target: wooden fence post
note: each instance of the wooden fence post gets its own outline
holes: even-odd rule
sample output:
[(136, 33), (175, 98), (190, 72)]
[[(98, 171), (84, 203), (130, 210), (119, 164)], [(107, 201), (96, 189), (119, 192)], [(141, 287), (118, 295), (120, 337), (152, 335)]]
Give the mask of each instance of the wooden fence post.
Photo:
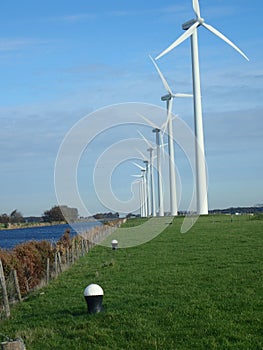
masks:
[(85, 253), (84, 248), (84, 240), (82, 237), (81, 242), (81, 256), (84, 256)]
[(60, 252), (57, 252), (57, 254), (58, 260), (57, 258), (59, 269), (60, 269), (60, 273), (62, 273), (62, 263), (61, 256)]
[(75, 260), (74, 251), (74, 244), (72, 244), (71, 251), (71, 262), (73, 266)]
[(68, 247), (66, 250), (66, 262), (69, 267), (70, 264), (70, 252)]
[(7, 291), (6, 286), (4, 273), (1, 258), (0, 261), (0, 282), (2, 287), (3, 293), (3, 302), (5, 310), (6, 316), (6, 317), (10, 317), (10, 309), (9, 304)]
[(86, 253), (88, 253), (88, 244), (87, 240), (85, 240), (83, 242), (84, 244), (84, 248)]
[(55, 254), (55, 259), (54, 263), (55, 267), (55, 277), (59, 276), (58, 275), (58, 268), (57, 255), (57, 251)]
[(14, 268), (13, 272), (13, 276), (15, 288), (19, 302), (23, 301), (22, 300), (20, 289), (20, 288), (17, 275), (17, 272)]
[(47, 258), (46, 271), (46, 284), (49, 284), (50, 268), (50, 258)]

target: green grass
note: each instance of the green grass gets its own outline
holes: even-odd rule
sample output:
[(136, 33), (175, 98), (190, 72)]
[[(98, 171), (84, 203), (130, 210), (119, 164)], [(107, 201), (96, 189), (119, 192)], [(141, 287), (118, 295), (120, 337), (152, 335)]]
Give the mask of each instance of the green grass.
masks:
[(130, 218), (132, 219), (128, 219), (125, 223), (122, 224), (122, 228), (135, 227), (143, 224), (149, 220), (146, 218)]
[(104, 240), (103, 245), (111, 248), (111, 242), (113, 238), (118, 240), (118, 247), (123, 248), (128, 248), (137, 246), (148, 242), (152, 240), (156, 237), (162, 232), (172, 223), (173, 219), (172, 217), (161, 217), (157, 218), (155, 217), (148, 220), (134, 219), (131, 220), (131, 223), (127, 222), (120, 228), (116, 230), (111, 236)]
[[(114, 349), (160, 349), (164, 350), (209, 349), (220, 349), (252, 350), (263, 349), (262, 326), (263, 302), (262, 269), (262, 242), (263, 222), (259, 220), (250, 220), (246, 217), (234, 217), (232, 223), (229, 216), (201, 217), (191, 230), (185, 234), (180, 233), (181, 218), (177, 218), (163, 233), (149, 243), (134, 248), (114, 250), (104, 247), (97, 247), (47, 287), (31, 296), (27, 301), (13, 308), (11, 319), (0, 324), (0, 332), (12, 338), (19, 336), (23, 338), (28, 349)], [(88, 315), (83, 295), (84, 288), (91, 283), (97, 283), (101, 285), (105, 293), (103, 302), (104, 312), (94, 315)]]

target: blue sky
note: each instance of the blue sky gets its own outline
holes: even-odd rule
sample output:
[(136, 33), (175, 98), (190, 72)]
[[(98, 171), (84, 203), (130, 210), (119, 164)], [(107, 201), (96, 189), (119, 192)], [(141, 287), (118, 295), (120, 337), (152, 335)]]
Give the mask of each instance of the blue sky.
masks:
[[(143, 1), (114, 0), (82, 1), (47, 1), (43, 2), (10, 0), (0, 2), (0, 71), (1, 75), (0, 92), (0, 140), (1, 188), (0, 214), (17, 208), (24, 215), (39, 215), (57, 203), (54, 186), (54, 169), (57, 153), (66, 134), (84, 116), (101, 108), (114, 104), (129, 102), (147, 103), (164, 107), (160, 97), (164, 92), (163, 87), (148, 55), (155, 56), (182, 34), (181, 24), (194, 17), (191, 0)], [(263, 105), (262, 28), (261, 23), (262, 5), (261, 1), (237, 0), (200, 0), (201, 13), (208, 23), (220, 30), (240, 47), (250, 59), (249, 64), (231, 48), (203, 28), (199, 30), (200, 65), (202, 86), (205, 144), (209, 178), (209, 209), (233, 206), (248, 206), (263, 202), (262, 178), (263, 168), (262, 144), (263, 136)], [(190, 44), (188, 40), (157, 62), (174, 90), (180, 92), (192, 92), (191, 77)], [(85, 170), (85, 159), (96, 161), (88, 149), (80, 160), (80, 181), (79, 188), (92, 213), (105, 210), (92, 191), (92, 173)], [(138, 170), (127, 163), (116, 169), (113, 179), (113, 188), (123, 200), (130, 196), (130, 173)], [(191, 191), (187, 189), (188, 169), (180, 151), (176, 149), (177, 168), (185, 188), (179, 209), (186, 209)], [(174, 112), (193, 129), (192, 101), (178, 101), (174, 104)], [(153, 135), (149, 133), (149, 137), (153, 142)], [(114, 140), (114, 132), (109, 137)], [(142, 131), (148, 134), (145, 127)]]

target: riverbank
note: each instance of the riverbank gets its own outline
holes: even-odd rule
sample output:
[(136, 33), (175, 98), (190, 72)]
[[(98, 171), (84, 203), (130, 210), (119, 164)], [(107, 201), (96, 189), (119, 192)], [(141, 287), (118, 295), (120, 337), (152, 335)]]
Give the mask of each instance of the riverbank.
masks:
[[(52, 226), (59, 225), (64, 225), (68, 223), (65, 221), (54, 221), (52, 222), (29, 222), (10, 224), (12, 223), (4, 224), (0, 224), (0, 230), (6, 230), (10, 229), (11, 230), (15, 229), (28, 228)], [(85, 223), (94, 222), (98, 222), (96, 221), (102, 222), (102, 220), (90, 219), (87, 219), (83, 220), (78, 220), (74, 223)]]
[(66, 224), (66, 222), (54, 222), (48, 223), (50, 222), (44, 222), (28, 223), (24, 222), (26, 223), (18, 223), (12, 224), (8, 223), (7, 225), (3, 224), (0, 224), (0, 230), (9, 230), (25, 228), (42, 227), (49, 226), (60, 225)]
[[(27, 228), (42, 227), (60, 225), (64, 225), (68, 223), (65, 221), (54, 221), (52, 222), (30, 222), (18, 223), (10, 224), (12, 223), (4, 224), (0, 224), (0, 231), (3, 230), (9, 230)], [(87, 219), (80, 219), (75, 221), (74, 224), (82, 223), (86, 223), (99, 222), (103, 224), (111, 223), (113, 224), (119, 220), (123, 220), (122, 218), (118, 219), (114, 218), (110, 219), (111, 218), (99, 219), (95, 219), (89, 218)]]

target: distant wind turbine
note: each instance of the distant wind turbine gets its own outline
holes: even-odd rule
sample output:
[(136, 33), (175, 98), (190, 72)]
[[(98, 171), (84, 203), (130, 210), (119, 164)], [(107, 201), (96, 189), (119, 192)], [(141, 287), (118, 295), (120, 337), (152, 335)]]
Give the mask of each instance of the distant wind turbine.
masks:
[(142, 180), (142, 179), (141, 175), (135, 176), (136, 175), (132, 175), (132, 176), (137, 177), (139, 176), (141, 178), (137, 180), (132, 182), (132, 184), (139, 184), (139, 193), (140, 209), (140, 215), (141, 217), (145, 216), (143, 214), (143, 205), (142, 190), (143, 185)]
[(156, 132), (156, 143), (157, 161), (157, 172), (158, 190), (158, 198), (159, 210), (158, 215), (162, 217), (163, 216), (164, 216), (163, 194), (162, 172), (161, 168), (160, 149), (160, 130), (159, 128), (155, 128), (152, 130), (155, 134)]
[(168, 83), (154, 59), (150, 55), (150, 57), (155, 67), (168, 94), (161, 97), (161, 101), (166, 101), (167, 113), (167, 119), (166, 123), (168, 131), (168, 141), (169, 163), (169, 168), (170, 190), (170, 211), (172, 216), (177, 216), (178, 214), (177, 196), (176, 187), (176, 177), (174, 159), (174, 141), (173, 136), (172, 115), (172, 111), (173, 99), (181, 97), (185, 98), (186, 97), (193, 97), (193, 94), (177, 93), (173, 93)]
[(140, 188), (140, 207), (141, 217), (147, 217), (147, 207), (146, 192), (146, 188), (145, 173), (145, 169), (143, 170), (142, 168), (141, 173), (141, 175), (131, 175), (134, 177), (141, 179)]
[(135, 162), (132, 163), (137, 167), (143, 172), (144, 172), (145, 182), (145, 199), (146, 215), (147, 217), (150, 216), (150, 201), (151, 203), (150, 196), (150, 188), (149, 184), (150, 180), (149, 175), (149, 161), (147, 160), (142, 161), (145, 163), (145, 168)]
[[(148, 124), (154, 128), (152, 131), (157, 134), (156, 135), (156, 145), (157, 165), (157, 182), (158, 202), (158, 216), (164, 216), (163, 192), (162, 173), (161, 162), (161, 158), (160, 149), (164, 147), (163, 142), (160, 143), (160, 132), (163, 127), (164, 129), (164, 123), (161, 128), (160, 128), (154, 124), (154, 123), (144, 116), (140, 114), (139, 115), (140, 117), (145, 120)], [(148, 144), (149, 142), (139, 131), (139, 133)]]
[(201, 16), (199, 4), (198, 0), (193, 0), (193, 8), (196, 15), (196, 18), (186, 22), (182, 26), (183, 30), (187, 31), (182, 35), (160, 54), (155, 59), (159, 59), (191, 36), (192, 67), (193, 86), (194, 96), (195, 133), (196, 139), (196, 184), (197, 206), (197, 213), (202, 215), (208, 214), (207, 182), (206, 175), (203, 129), (202, 110), (201, 98), (200, 75), (198, 49), (198, 43), (197, 28), (201, 25), (223, 40), (241, 54), (245, 59), (249, 60), (247, 56), (232, 42), (225, 36), (215, 28), (205, 22), (205, 21)]
[(155, 195), (154, 179), (154, 175), (153, 158), (153, 153), (154, 149), (153, 147), (149, 147), (147, 150), (150, 154), (150, 169), (149, 167), (150, 173), (151, 191), (151, 207), (152, 211), (151, 213), (154, 218), (156, 215)]
[(148, 146), (149, 148), (146, 150), (150, 153), (150, 157), (148, 160), (146, 157), (141, 151), (137, 149), (137, 152), (141, 154), (142, 157), (144, 162), (148, 161), (149, 167), (149, 175), (148, 173), (149, 178), (150, 192), (149, 199), (150, 197), (149, 214), (153, 217), (157, 216), (156, 215), (156, 210), (155, 195), (155, 191), (154, 172), (154, 158), (153, 153), (156, 148), (157, 147), (153, 147), (149, 140), (139, 131), (138, 132), (140, 136), (141, 136)]

